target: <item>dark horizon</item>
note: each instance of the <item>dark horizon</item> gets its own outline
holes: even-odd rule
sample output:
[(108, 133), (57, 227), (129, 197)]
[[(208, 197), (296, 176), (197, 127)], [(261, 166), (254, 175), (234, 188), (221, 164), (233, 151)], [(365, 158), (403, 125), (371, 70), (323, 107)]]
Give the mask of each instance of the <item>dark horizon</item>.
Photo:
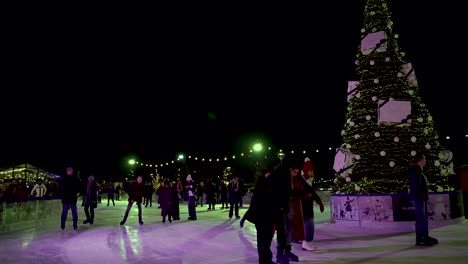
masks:
[[(359, 44), (363, 1), (356, 0), (343, 2), (338, 9), (335, 3), (310, 4), (301, 13), (285, 15), (276, 23), (260, 14), (250, 21), (214, 15), (187, 23), (188, 19), (170, 23), (151, 36), (142, 27), (140, 32), (122, 29), (119, 25), (102, 28), (98, 26), (85, 33), (79, 30), (84, 25), (63, 29), (64, 25), (52, 24), (49, 32), (38, 25), (17, 26), (19, 31), (25, 30), (36, 39), (31, 45), (19, 38), (11, 38), (11, 63), (6, 73), (5, 90), (10, 92), (1, 103), (2, 133), (0, 168), (27, 162), (62, 175), (67, 165), (75, 165), (93, 173), (117, 174), (128, 156), (136, 155), (146, 160), (172, 160), (178, 152), (235, 152), (239, 141), (250, 140), (256, 132), (267, 136), (277, 146), (337, 147), (341, 142), (340, 132), (345, 122), (347, 81), (355, 79), (355, 55)], [(414, 66), (422, 97), (433, 116), (442, 144), (457, 151), (458, 166), (468, 162), (466, 147), (468, 128), (468, 120), (463, 93), (463, 67), (456, 67), (466, 54), (457, 37), (464, 31), (460, 7), (422, 1), (389, 1), (395, 30), (400, 36), (398, 44)], [(328, 14), (325, 19), (319, 14)]]

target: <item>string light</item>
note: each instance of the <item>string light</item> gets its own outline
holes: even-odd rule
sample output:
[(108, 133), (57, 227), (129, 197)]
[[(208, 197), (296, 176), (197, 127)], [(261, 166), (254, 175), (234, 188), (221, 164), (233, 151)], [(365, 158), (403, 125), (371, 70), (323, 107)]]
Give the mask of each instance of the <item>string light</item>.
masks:
[[(236, 160), (237, 156), (235, 155), (227, 156), (223, 158), (216, 157), (206, 158), (201, 158), (196, 156), (190, 155), (186, 155), (187, 159), (192, 159), (198, 161), (198, 160), (211, 162), (215, 161), (218, 162), (223, 161)], [(135, 164), (142, 166), (146, 166), (158, 168), (159, 167), (164, 167), (164, 165), (168, 166), (170, 164), (176, 164), (176, 161), (179, 161), (184, 160), (182, 159), (180, 154), (176, 160), (172, 160), (168, 162), (158, 164), (144, 163), (140, 161), (135, 161)], [(242, 157), (246, 157), (248, 158), (252, 156), (247, 156), (243, 153), (238, 154)], [(305, 155), (309, 152), (306, 150), (301, 151), (301, 153)], [(297, 152), (294, 150), (290, 150), (291, 155)], [(279, 149), (278, 153), (283, 153), (284, 149)], [(316, 153), (321, 152), (319, 151), (321, 150), (317, 149), (315, 151)], [(333, 148), (329, 146), (328, 150), (333, 150)], [(272, 150), (272, 148), (268, 146), (268, 150)], [(265, 155), (264, 157), (266, 160), (268, 156)], [(249, 152), (252, 152), (252, 149), (249, 149)]]

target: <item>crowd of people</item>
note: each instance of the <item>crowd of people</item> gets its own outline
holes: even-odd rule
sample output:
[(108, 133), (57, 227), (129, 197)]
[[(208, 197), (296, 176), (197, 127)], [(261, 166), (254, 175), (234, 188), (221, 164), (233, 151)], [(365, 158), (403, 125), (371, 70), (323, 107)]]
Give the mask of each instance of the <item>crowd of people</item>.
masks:
[[(291, 243), (301, 243), (303, 250), (314, 251), (318, 248), (313, 242), (315, 229), (314, 222), (314, 206), (318, 206), (320, 212), (324, 212), (324, 205), (314, 186), (314, 174), (315, 168), (312, 162), (307, 158), (302, 162), (284, 162), (273, 168), (267, 168), (257, 180), (250, 203), (249, 208), (241, 218), (239, 212), (246, 189), (238, 178), (234, 176), (227, 180), (214, 183), (212, 179), (196, 184), (191, 174), (187, 174), (184, 182), (178, 177), (174, 182), (167, 178), (162, 178), (160, 184), (154, 186), (152, 181), (145, 182), (140, 174), (128, 187), (128, 203), (122, 219), (119, 225), (125, 225), (134, 203), (138, 208), (138, 224), (143, 225), (143, 212), (142, 207), (152, 206), (153, 193), (156, 193), (158, 208), (160, 208), (162, 223), (180, 220), (180, 214), (179, 205), (187, 201), (188, 205), (188, 220), (193, 221), (197, 220), (197, 206), (209, 205), (207, 210), (216, 210), (216, 205), (221, 205), (221, 209), (229, 209), (227, 215), (228, 219), (241, 219), (239, 224), (242, 229), (245, 220), (255, 224), (257, 239), (257, 247), (259, 263), (286, 263), (299, 261), (298, 257), (292, 250)], [(88, 176), (86, 182), (82, 184), (79, 178), (75, 175), (72, 167), (68, 167), (66, 176), (62, 178), (59, 187), (59, 193), (62, 200), (61, 229), (65, 229), (68, 214), (71, 210), (73, 230), (78, 228), (78, 219), (77, 204), (80, 196), (86, 218), (82, 224), (94, 224), (94, 210), (99, 202), (99, 186), (92, 175)], [(425, 163), (425, 155), (417, 155), (413, 166), (409, 172), (410, 197), (413, 201), (415, 209), (416, 246), (431, 246), (438, 243), (437, 239), (429, 236), (427, 212), (427, 203), (428, 195), (427, 182), (423, 170)], [(28, 192), (26, 196), (41, 197), (46, 195), (48, 188), (39, 180)], [(107, 207), (111, 202), (115, 206), (114, 195), (119, 200), (121, 196), (121, 186), (118, 191), (113, 184), (109, 184), (106, 189), (108, 196)], [(275, 232), (277, 243), (276, 262), (274, 262), (271, 247)]]

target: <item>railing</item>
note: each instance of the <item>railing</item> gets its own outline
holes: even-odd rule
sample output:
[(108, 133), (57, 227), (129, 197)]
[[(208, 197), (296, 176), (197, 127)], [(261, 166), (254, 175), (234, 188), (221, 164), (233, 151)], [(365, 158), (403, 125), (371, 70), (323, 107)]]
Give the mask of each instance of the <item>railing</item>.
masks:
[(13, 226), (19, 224), (32, 223), (36, 223), (43, 220), (53, 217), (57, 219), (61, 213), (62, 207), (61, 200), (56, 198), (50, 199), (46, 198), (29, 200), (22, 202), (16, 202), (4, 201), (0, 203), (0, 230), (5, 231), (9, 230)]

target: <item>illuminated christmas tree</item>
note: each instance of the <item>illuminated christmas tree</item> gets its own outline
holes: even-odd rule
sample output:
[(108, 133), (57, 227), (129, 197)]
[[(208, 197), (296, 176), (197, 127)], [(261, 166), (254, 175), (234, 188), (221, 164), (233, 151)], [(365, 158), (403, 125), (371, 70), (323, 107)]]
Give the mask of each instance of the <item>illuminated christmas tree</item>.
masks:
[(425, 171), (433, 191), (440, 187), (447, 189), (447, 177), (441, 176), (441, 169), (447, 160), (442, 151), (434, 122), (420, 95), (415, 73), (411, 64), (405, 60), (405, 53), (397, 46), (398, 34), (393, 32), (393, 24), (388, 6), (385, 0), (368, 0), (365, 7), (361, 43), (357, 52), (356, 69), (359, 80), (348, 82), (348, 110), (342, 134), (343, 142), (336, 154), (334, 168), (337, 173), (333, 189), (335, 193), (358, 194), (383, 193), (399, 193), (408, 191), (408, 170), (416, 153), (423, 152), (427, 160)]

